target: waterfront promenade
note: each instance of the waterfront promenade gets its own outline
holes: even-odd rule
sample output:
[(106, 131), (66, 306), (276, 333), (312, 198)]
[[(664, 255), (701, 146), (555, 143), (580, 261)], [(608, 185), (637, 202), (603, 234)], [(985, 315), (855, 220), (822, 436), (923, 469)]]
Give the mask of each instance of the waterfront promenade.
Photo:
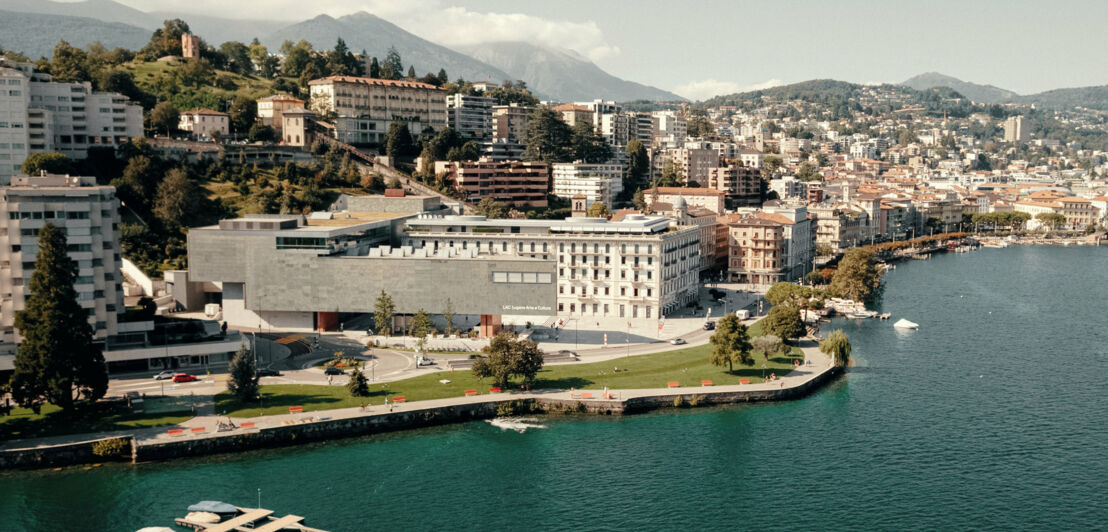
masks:
[[(811, 382), (834, 369), (831, 359), (810, 340), (801, 342), (806, 363), (774, 381), (765, 383), (711, 386), (691, 386), (687, 383), (675, 388), (561, 390), (553, 389), (491, 393), (387, 405), (379, 404), (358, 407), (243, 418), (234, 418), (213, 414), (197, 416), (177, 425), (135, 430), (72, 435), (12, 441), (0, 446), (0, 452), (16, 452), (29, 449), (45, 449), (114, 437), (131, 437), (136, 447), (175, 441), (226, 438), (270, 429), (315, 423), (393, 416), (400, 413), (427, 412), (450, 407), (486, 405), (521, 400), (578, 405), (585, 411), (621, 411), (630, 403), (646, 399), (682, 397), (691, 402), (694, 398), (727, 397), (726, 402), (742, 402), (754, 400), (809, 386)], [(218, 432), (218, 424), (229, 420), (236, 426), (234, 430)]]

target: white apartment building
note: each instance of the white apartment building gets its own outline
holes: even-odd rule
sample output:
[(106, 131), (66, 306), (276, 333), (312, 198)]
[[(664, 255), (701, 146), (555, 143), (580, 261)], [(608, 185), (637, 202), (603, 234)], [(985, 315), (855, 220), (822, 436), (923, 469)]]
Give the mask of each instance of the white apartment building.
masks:
[(419, 135), (426, 127), (439, 132), (447, 126), (446, 92), (430, 84), (411, 81), (391, 80), (349, 76), (330, 76), (310, 81), (310, 109), (323, 118), (334, 117), (335, 135), (338, 140), (353, 144), (379, 144), (385, 142), (389, 124), (393, 122), (405, 122), (413, 135)]
[(635, 214), (614, 222), (599, 218), (570, 218), (563, 220), (487, 219), (482, 216), (422, 216), (408, 220), (403, 244), (435, 252), (444, 248), (476, 249), (478, 256), (503, 256), (507, 259), (528, 258), (556, 262), (558, 270), (557, 314), (569, 317), (615, 317), (633, 319), (655, 319), (697, 298), (699, 265), (700, 228), (681, 226), (671, 230), (671, 219), (663, 216), (649, 216)]
[(579, 194), (584, 195), (589, 206), (598, 201), (605, 205), (609, 210), (613, 209), (613, 201), (622, 191), (622, 177), (624, 170), (624, 164), (594, 164), (577, 161), (573, 163), (552, 163), (553, 187), (553, 194), (563, 198), (570, 199)]
[(142, 108), (121, 94), (93, 92), (90, 82), (70, 83), (53, 83), (49, 75), (35, 72), (31, 64), (8, 61), (0, 58), (0, 184), (6, 184), (18, 171), (27, 155), (31, 153), (57, 151), (73, 159), (85, 159), (89, 147), (104, 146), (115, 147), (143, 134)]
[(30, 295), (30, 283), (38, 250), (38, 232), (48, 222), (66, 231), (69, 256), (77, 262), (79, 270), (75, 286), (81, 306), (87, 310), (89, 323), (93, 326), (96, 338), (101, 340), (117, 332), (117, 313), (124, 311), (123, 300), (120, 251), (118, 244), (119, 201), (116, 197), (114, 186), (96, 186), (95, 178), (58, 175), (14, 176), (11, 185), (0, 188), (0, 352), (12, 352), (18, 339), (14, 329), (14, 313), (24, 309), (25, 298)]
[(1004, 142), (1023, 143), (1030, 140), (1030, 129), (1029, 124), (1025, 124), (1024, 120), (1022, 116), (1013, 116), (1006, 119), (1004, 126)]
[(681, 141), (687, 137), (687, 121), (681, 114), (675, 111), (656, 111), (652, 113), (652, 136), (655, 138), (663, 137), (662, 138), (670, 137)]
[(493, 134), (492, 119), (492, 110), (495, 100), (491, 98), (482, 96), (470, 96), (458, 93), (446, 97), (448, 125), (460, 136), (471, 139), (490, 140)]
[(184, 131), (189, 131), (195, 138), (210, 138), (214, 135), (225, 136), (229, 134), (229, 114), (202, 108), (187, 111), (180, 113), (178, 128)]
[(650, 113), (642, 112), (632, 112), (628, 114), (628, 141), (636, 139), (643, 143), (644, 147), (648, 149), (652, 146), (653, 134), (653, 120)]

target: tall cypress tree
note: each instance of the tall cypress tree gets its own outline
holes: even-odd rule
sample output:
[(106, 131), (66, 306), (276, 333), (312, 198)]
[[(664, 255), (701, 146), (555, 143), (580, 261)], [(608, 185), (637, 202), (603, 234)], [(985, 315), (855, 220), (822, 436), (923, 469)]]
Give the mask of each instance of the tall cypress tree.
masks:
[(86, 312), (79, 304), (74, 286), (78, 273), (78, 265), (66, 254), (67, 242), (65, 232), (48, 222), (39, 232), (39, 249), (30, 285), (31, 292), (25, 303), (25, 309), (16, 313), (15, 325), (23, 339), (19, 345), (10, 382), (11, 393), (18, 404), (39, 412), (42, 404), (48, 402), (64, 409), (72, 408), (78, 400), (92, 402), (104, 396), (109, 385), (104, 358), (100, 348), (93, 343), (93, 331)]

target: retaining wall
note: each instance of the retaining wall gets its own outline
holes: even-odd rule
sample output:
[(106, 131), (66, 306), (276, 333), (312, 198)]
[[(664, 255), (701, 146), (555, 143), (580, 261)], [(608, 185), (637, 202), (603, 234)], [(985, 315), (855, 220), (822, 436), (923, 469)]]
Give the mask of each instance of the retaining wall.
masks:
[(127, 455), (133, 457), (135, 447), (133, 438), (129, 436), (116, 436), (93, 440), (50, 446), (21, 449), (13, 449), (0, 452), (0, 469), (31, 469), (56, 467), (123, 460), (127, 457), (104, 457), (96, 455), (92, 450), (99, 441), (117, 439), (122, 439), (128, 441), (131, 447)]

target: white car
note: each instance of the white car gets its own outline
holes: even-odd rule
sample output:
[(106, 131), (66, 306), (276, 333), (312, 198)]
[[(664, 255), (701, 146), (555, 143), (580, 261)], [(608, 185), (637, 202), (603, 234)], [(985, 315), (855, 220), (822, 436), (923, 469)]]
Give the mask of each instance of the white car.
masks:
[(669, 341), (673, 345), (682, 345), (687, 344), (685, 340), (681, 338), (675, 338)]
[(156, 374), (154, 377), (155, 380), (160, 380), (171, 379), (175, 375), (175, 371), (167, 370)]

